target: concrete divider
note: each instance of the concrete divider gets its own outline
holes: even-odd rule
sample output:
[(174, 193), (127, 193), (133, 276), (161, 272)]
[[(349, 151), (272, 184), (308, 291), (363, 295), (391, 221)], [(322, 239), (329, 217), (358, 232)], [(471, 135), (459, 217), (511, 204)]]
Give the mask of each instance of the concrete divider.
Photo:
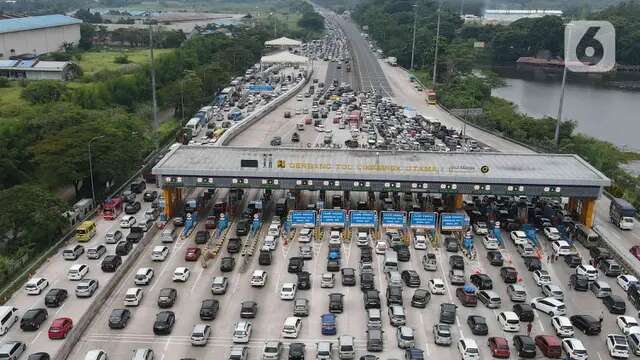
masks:
[(289, 90), (261, 108), (252, 113), (243, 120), (230, 128), (220, 137), (216, 143), (216, 146), (222, 146), (226, 145), (236, 137), (259, 120), (298, 93), (309, 81), (312, 77), (313, 73), (313, 68), (311, 68), (305, 78)]
[(130, 269), (151, 241), (158, 231), (158, 226), (154, 225), (129, 254), (122, 264), (118, 268), (106, 285), (99, 283), (99, 289), (102, 288), (95, 296), (90, 308), (80, 318), (74, 325), (73, 329), (66, 339), (63, 345), (53, 357), (54, 360), (63, 360), (67, 359), (75, 346), (79, 341), (88, 327), (93, 321), (99, 311), (113, 293), (118, 285), (121, 283), (125, 275)]

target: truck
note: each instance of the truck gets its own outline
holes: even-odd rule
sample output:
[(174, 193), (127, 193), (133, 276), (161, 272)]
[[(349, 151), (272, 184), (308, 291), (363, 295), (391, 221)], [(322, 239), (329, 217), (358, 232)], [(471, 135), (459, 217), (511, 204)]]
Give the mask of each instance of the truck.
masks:
[(387, 59), (387, 63), (388, 63), (392, 66), (397, 66), (397, 58), (395, 57), (388, 57)]
[(80, 200), (73, 205), (72, 210), (67, 211), (62, 215), (69, 220), (70, 225), (74, 226), (77, 223), (85, 218), (93, 208), (93, 203), (92, 199), (86, 198)]
[(124, 202), (122, 197), (112, 197), (106, 199), (103, 203), (103, 208), (102, 212), (104, 220), (115, 220), (123, 210), (123, 204)]
[(610, 222), (614, 224), (623, 230), (632, 230), (634, 225), (634, 218), (636, 214), (636, 210), (632, 204), (625, 200), (621, 198), (612, 198), (609, 211)]

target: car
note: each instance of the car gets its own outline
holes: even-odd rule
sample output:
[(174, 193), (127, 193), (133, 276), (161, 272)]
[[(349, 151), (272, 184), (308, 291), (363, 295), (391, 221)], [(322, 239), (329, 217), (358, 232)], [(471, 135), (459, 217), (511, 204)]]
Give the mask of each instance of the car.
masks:
[(77, 244), (76, 245), (70, 248), (63, 250), (62, 255), (65, 260), (77, 260), (85, 251), (84, 246)]
[(552, 250), (556, 256), (564, 256), (571, 255), (571, 246), (568, 241), (560, 240), (556, 240), (558, 241), (553, 241), (552, 246)]
[(434, 336), (434, 340), (435, 344), (440, 345), (447, 346), (451, 345), (452, 341), (451, 327), (447, 324), (441, 323), (434, 323), (432, 331)]
[(289, 259), (287, 270), (290, 273), (297, 273), (302, 271), (304, 264), (304, 259), (300, 257), (293, 257)]
[(254, 270), (254, 271), (251, 277), (250, 284), (253, 287), (262, 287), (266, 285), (267, 277), (267, 272), (263, 270), (257, 269), (259, 270)]
[(240, 317), (243, 318), (255, 318), (257, 314), (258, 308), (258, 304), (254, 301), (243, 301), (241, 304)]
[(611, 357), (616, 358), (629, 358), (629, 346), (625, 336), (616, 334), (608, 334), (606, 343)]
[(440, 306), (439, 322), (447, 324), (454, 324), (456, 320), (456, 317), (457, 305), (450, 303), (441, 303)]
[(334, 313), (342, 313), (343, 311), (343, 301), (344, 295), (340, 293), (332, 293), (330, 294), (329, 295), (329, 312)]
[(625, 275), (619, 275), (616, 279), (617, 283), (626, 293), (628, 289), (629, 289), (630, 285), (638, 282), (638, 280), (635, 276), (631, 275), (623, 274)]
[(510, 236), (515, 245), (524, 244), (528, 243), (528, 238), (525, 232), (520, 230), (510, 231)]
[(124, 215), (121, 219), (119, 224), (121, 228), (131, 228), (136, 223), (136, 219), (135, 216), (131, 215)]
[[(20, 328), (24, 331), (35, 331), (39, 329), (42, 324), (48, 317), (48, 313), (46, 309), (42, 308), (31, 308), (25, 312), (20, 320)], [(10, 322), (5, 322), (4, 326), (5, 326), (8, 332), (8, 326)], [(11, 317), (13, 314), (9, 313), (8, 317)], [(15, 308), (14, 313), (18, 310)]]
[(596, 281), (598, 277), (598, 270), (594, 267), (590, 265), (584, 265), (584, 264), (576, 267), (576, 269), (575, 273), (579, 275), (583, 275), (586, 276), (589, 281)]
[(521, 322), (531, 322), (534, 320), (535, 314), (531, 305), (523, 303), (518, 303), (513, 305), (513, 312), (515, 312)]
[(498, 314), (497, 320), (500, 325), (505, 332), (518, 332), (520, 329), (520, 319), (516, 313), (511, 311), (503, 311)]
[(477, 274), (473, 274), (470, 276), (470, 280), (473, 285), (475, 285), (478, 290), (489, 290), (493, 289), (493, 284), (491, 278), (486, 274), (479, 273)]
[(190, 275), (190, 271), (188, 268), (184, 267), (177, 267), (174, 271), (172, 279), (172, 281), (177, 282), (185, 282), (189, 279)]
[(561, 236), (560, 233), (557, 228), (553, 227), (546, 227), (542, 230), (546, 238), (550, 241), (555, 241), (560, 240)]
[(25, 290), (28, 296), (29, 295), (40, 295), (43, 290), (49, 286), (49, 283), (47, 279), (40, 277), (36, 277), (29, 279), (25, 285)]
[(492, 266), (503, 266), (504, 262), (504, 258), (502, 254), (499, 250), (489, 250), (491, 251), (487, 251), (487, 258)]
[(141, 208), (141, 203), (138, 201), (134, 201), (136, 202), (126, 204), (124, 211), (126, 215), (131, 215), (135, 214), (139, 212)]
[(280, 298), (283, 300), (292, 300), (294, 299), (296, 294), (297, 286), (295, 283), (284, 283), (281, 288), (280, 294)]
[(110, 329), (121, 329), (125, 328), (131, 316), (131, 313), (129, 309), (113, 309), (109, 317), (108, 321), (108, 325)]
[(300, 247), (299, 245), (299, 250), (298, 252), (299, 256), (303, 258), (305, 260), (311, 260), (313, 257), (313, 250), (312, 246), (308, 245), (301, 245)]
[(633, 245), (629, 250), (629, 251), (636, 259), (640, 260), (640, 245)]
[(486, 222), (482, 221), (479, 221), (474, 224), (473, 225), (473, 229), (475, 234), (478, 235), (487, 235), (489, 234), (489, 230)]
[(219, 301), (215, 299), (206, 299), (201, 302), (199, 316), (201, 320), (214, 320), (217, 316), (220, 306)]
[(366, 290), (370, 290), (375, 288), (375, 277), (373, 273), (371, 272), (366, 272), (364, 271), (364, 267), (361, 268), (360, 279), (360, 286), (361, 290), (365, 291)]
[(156, 335), (166, 335), (170, 334), (172, 330), (175, 323), (175, 316), (174, 312), (170, 311), (161, 311), (156, 314), (156, 317), (153, 326), (153, 333)]
[(531, 301), (531, 307), (542, 312), (551, 316), (562, 315), (566, 314), (566, 308), (564, 303), (552, 297), (534, 297)]
[(415, 331), (411, 327), (405, 326), (400, 326), (396, 328), (396, 334), (397, 344), (400, 349), (404, 349), (413, 348), (415, 345)]
[(146, 191), (145, 191), (143, 195), (143, 201), (148, 202), (153, 202), (158, 196), (158, 192), (154, 190), (152, 191), (148, 191), (150, 190)]
[(173, 306), (174, 305), (177, 298), (177, 290), (174, 288), (162, 288), (159, 293), (158, 297), (157, 304), (160, 308), (168, 308)]
[(467, 325), (471, 328), (472, 334), (477, 335), (488, 335), (488, 326), (486, 320), (483, 316), (477, 315), (470, 315), (467, 319)]
[(239, 252), (241, 248), (242, 244), (242, 240), (239, 238), (230, 238), (227, 243), (227, 252), (231, 254)]
[(225, 294), (228, 287), (228, 278), (224, 276), (215, 276), (213, 279), (211, 289), (213, 295), (223, 295)]
[(50, 360), (51, 358), (49, 354), (45, 352), (37, 352), (29, 355), (29, 357), (25, 360)]
[(510, 350), (507, 339), (503, 337), (490, 337), (488, 340), (488, 346), (490, 350), (493, 357), (500, 358), (510, 358)]
[(185, 261), (197, 261), (199, 258), (201, 254), (201, 249), (196, 247), (188, 247), (185, 253)]
[(581, 315), (574, 315), (570, 317), (571, 324), (576, 328), (580, 330), (587, 335), (598, 335), (601, 331), (601, 324), (597, 319), (590, 315), (584, 314), (585, 315), (579, 314)]
[(105, 235), (105, 243), (108, 244), (114, 244), (121, 240), (122, 240), (123, 235), (121, 231), (119, 230), (114, 230), (107, 232)]
[(580, 265), (582, 264), (582, 259), (579, 254), (570, 254), (564, 256), (564, 260), (567, 265), (571, 268), (575, 268)]
[(562, 340), (562, 347), (564, 351), (570, 359), (577, 360), (588, 360), (588, 354), (586, 349), (583, 344), (579, 339), (573, 338), (566, 338)]
[(480, 354), (479, 349), (474, 339), (469, 339), (461, 338), (458, 342), (457, 347), (460, 354), (462, 360), (477, 360), (480, 358)]
[(48, 330), (48, 335), (49, 339), (65, 339), (73, 327), (73, 322), (71, 318), (67, 317), (62, 317), (53, 320)]
[(342, 268), (341, 270), (342, 284), (344, 286), (355, 286), (356, 284), (356, 277), (355, 270), (352, 268)]
[(452, 285), (464, 285), (466, 281), (464, 271), (459, 269), (450, 269), (449, 274), (449, 280)]
[(307, 243), (312, 241), (314, 237), (312, 229), (306, 228), (304, 228), (299, 231), (298, 236), (298, 241), (302, 243)]
[(232, 338), (233, 343), (248, 343), (252, 332), (252, 325), (250, 321), (246, 320), (241, 320), (235, 323)]
[(588, 291), (589, 287), (589, 281), (587, 277), (588, 276), (576, 274), (571, 274), (570, 276), (570, 280), (571, 288), (576, 291), (584, 292)]
[(426, 250), (427, 248), (427, 237), (423, 234), (416, 234), (416, 235), (413, 242), (414, 248), (414, 249), (419, 250)]
[(419, 276), (417, 272), (413, 270), (403, 270), (401, 273), (402, 280), (403, 280), (406, 286), (411, 287), (419, 287), (421, 283), (421, 281)]
[(305, 358), (305, 352), (306, 352), (304, 343), (296, 342), (294, 342), (289, 344), (289, 355), (288, 359), (291, 360), (304, 360)]
[(81, 280), (85, 277), (89, 270), (89, 266), (86, 264), (74, 264), (68, 269), (67, 274), (67, 278), (70, 280), (74, 281)]
[(302, 298), (296, 298), (293, 302), (293, 315), (299, 317), (305, 317), (309, 315), (309, 300)]
[(90, 259), (100, 259), (107, 251), (107, 249), (105, 245), (99, 244), (94, 247), (87, 249), (87, 258)]
[(154, 261), (165, 261), (168, 256), (169, 252), (169, 248), (166, 246), (155, 246), (152, 251), (151, 256), (151, 260)]
[(61, 306), (68, 297), (68, 292), (66, 289), (56, 288), (51, 288), (45, 296), (45, 306), (49, 308), (53, 308)]
[(387, 249), (387, 243), (384, 241), (378, 241), (377, 243), (376, 241), (375, 250), (376, 254), (380, 255), (384, 255)]
[(551, 324), (554, 329), (556, 336), (563, 338), (570, 337), (574, 336), (575, 332), (572, 324), (569, 318), (565, 316), (553, 316), (551, 319)]
[(624, 314), (626, 311), (626, 304), (623, 298), (617, 295), (610, 294), (602, 298), (603, 303), (607, 309), (611, 314)]
[(552, 282), (551, 278), (549, 274), (546, 270), (535, 270), (533, 273), (533, 278), (537, 285), (540, 286), (547, 284), (551, 284)]
[(447, 237), (444, 242), (445, 248), (447, 252), (457, 252), (459, 249), (459, 241), (455, 238), (451, 237)]
[(411, 301), (411, 305), (412, 307), (421, 308), (425, 308), (429, 301), (431, 296), (429, 292), (425, 289), (416, 289), (412, 297)]
[(223, 272), (232, 272), (235, 266), (235, 259), (236, 258), (227, 256), (222, 258), (220, 264), (220, 271)]
[(446, 289), (445, 284), (443, 280), (439, 278), (433, 278), (428, 281), (428, 288), (431, 294), (436, 295), (444, 295), (446, 291)]
[(398, 260), (403, 262), (407, 262), (410, 261), (410, 251), (408, 247), (405, 245), (401, 244), (399, 245), (393, 246), (393, 249), (396, 251)]
[(90, 297), (97, 291), (99, 284), (98, 280), (92, 279), (83, 279), (76, 285), (75, 292), (76, 297), (80, 298), (83, 297)]
[(634, 317), (621, 315), (616, 318), (616, 322), (618, 326), (624, 335), (628, 335), (631, 333), (640, 333), (640, 325)]
[(503, 302), (500, 297), (495, 291), (487, 290), (481, 290), (477, 292), (477, 296), (478, 300), (484, 304), (488, 308), (499, 308)]
[(336, 328), (336, 316), (332, 313), (326, 313), (322, 315), (321, 316), (321, 334), (324, 335), (334, 335), (337, 333)]
[(564, 301), (564, 293), (562, 289), (558, 286), (553, 284), (546, 284), (541, 286), (541, 288), (542, 292), (545, 296), (554, 298), (560, 301)]
[(333, 273), (327, 272), (328, 273), (323, 273), (321, 277), (321, 288), (333, 288), (335, 285), (335, 276)]
[(516, 269), (514, 267), (510, 266), (505, 266), (500, 268), (500, 275), (503, 280), (504, 284), (513, 284), (517, 282), (518, 278), (518, 273)]
[(465, 269), (464, 264), (464, 258), (460, 255), (453, 255), (449, 256), (449, 264), (452, 269), (456, 269), (463, 270)]
[(280, 359), (281, 355), (284, 351), (282, 342), (275, 340), (267, 340), (264, 344), (262, 354), (262, 360), (275, 360)]
[(134, 277), (134, 283), (137, 285), (147, 285), (150, 283), (154, 276), (154, 270), (151, 268), (144, 267), (146, 268), (142, 268), (138, 269)]
[(513, 346), (516, 351), (518, 356), (522, 358), (536, 358), (536, 348), (534, 340), (530, 336), (522, 335), (515, 335), (513, 338)]
[(26, 351), (26, 344), (22, 342), (18, 341), (9, 341), (1, 344), (0, 347), (0, 358), (10, 360), (14, 360), (19, 359), (22, 354)]
[(542, 263), (539, 258), (538, 258), (534, 256), (525, 256), (527, 257), (523, 257), (525, 266), (529, 272), (530, 271), (542, 270)]
[(488, 234), (484, 236), (482, 241), (484, 246), (486, 250), (499, 250), (499, 243), (496, 237), (492, 234)]

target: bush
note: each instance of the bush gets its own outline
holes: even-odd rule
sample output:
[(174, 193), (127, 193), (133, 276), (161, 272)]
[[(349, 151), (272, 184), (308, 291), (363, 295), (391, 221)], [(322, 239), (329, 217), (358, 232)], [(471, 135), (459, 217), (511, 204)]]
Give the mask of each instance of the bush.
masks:
[(114, 63), (119, 64), (129, 64), (130, 62), (127, 55), (125, 54), (121, 54), (117, 56), (116, 56), (114, 60)]
[(10, 86), (10, 80), (4, 77), (0, 77), (0, 88), (6, 88)]
[(63, 82), (52, 80), (42, 80), (40, 81), (35, 81), (31, 82), (22, 90), (21, 97), (26, 100), (34, 104), (41, 104), (59, 101), (66, 92), (66, 86)]

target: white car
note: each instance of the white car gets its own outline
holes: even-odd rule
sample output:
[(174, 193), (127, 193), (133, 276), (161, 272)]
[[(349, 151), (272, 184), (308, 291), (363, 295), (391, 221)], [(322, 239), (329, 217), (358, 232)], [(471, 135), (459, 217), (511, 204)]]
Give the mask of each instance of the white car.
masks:
[(304, 243), (311, 242), (313, 238), (313, 233), (312, 229), (306, 228), (304, 228), (300, 230), (298, 237), (298, 241), (302, 243)]
[(277, 239), (280, 235), (280, 229), (279, 225), (275, 224), (271, 224), (269, 227), (267, 235), (272, 236)]
[(264, 246), (269, 248), (269, 250), (275, 250), (277, 246), (277, 238), (274, 237), (270, 235), (266, 235), (264, 241)]
[(134, 283), (137, 285), (148, 285), (151, 281), (154, 276), (154, 270), (151, 268), (139, 268), (134, 277)]
[(48, 287), (49, 283), (47, 279), (40, 277), (36, 277), (34, 278), (30, 278), (25, 285), (25, 290), (28, 295), (37, 295), (41, 294), (42, 290), (43, 290)]
[(551, 319), (551, 323), (554, 329), (557, 336), (562, 338), (574, 336), (575, 332), (572, 324), (571, 323), (569, 318), (565, 316), (553, 316)]
[(484, 246), (487, 250), (498, 250), (499, 248), (499, 244), (497, 238), (492, 234), (488, 234), (484, 236), (482, 241)]
[(534, 280), (538, 286), (546, 285), (547, 284), (551, 284), (552, 282), (551, 278), (549, 274), (546, 270), (536, 270), (533, 272), (533, 276)]
[(461, 356), (461, 360), (476, 360), (480, 358), (480, 354), (479, 349), (475, 340), (471, 339), (465, 339), (463, 338), (458, 341), (458, 350)]
[(280, 298), (283, 300), (293, 300), (295, 297), (297, 288), (296, 284), (292, 283), (284, 283), (282, 286), (280, 293)]
[(607, 334), (607, 345), (610, 355), (614, 358), (629, 358), (629, 346), (625, 336), (617, 334)]
[(554, 241), (552, 244), (552, 249), (555, 255), (562, 256), (570, 255), (571, 253), (571, 246), (567, 241), (561, 240), (557, 240), (559, 241)]
[(169, 248), (166, 246), (155, 246), (152, 251), (151, 258), (152, 261), (164, 261), (168, 256), (169, 252)]
[(564, 299), (564, 295), (563, 291), (559, 286), (552, 284), (545, 284), (540, 287), (542, 288), (541, 289), (543, 294), (548, 297), (552, 297), (558, 300), (563, 301)]
[(416, 236), (413, 243), (414, 245), (414, 249), (419, 250), (426, 250), (427, 248), (427, 240), (425, 236), (423, 235), (416, 235)]
[(382, 241), (377, 241), (375, 246), (375, 250), (376, 254), (383, 255), (387, 249), (387, 245), (386, 242)]
[(531, 300), (531, 307), (551, 316), (564, 315), (566, 314), (566, 307), (564, 303), (554, 298), (550, 297), (536, 297)]
[(588, 360), (588, 354), (586, 349), (583, 344), (579, 339), (573, 338), (567, 338), (562, 340), (562, 347), (565, 352), (569, 357), (570, 359), (575, 360)]
[(591, 265), (585, 265), (583, 264), (576, 267), (576, 274), (581, 275), (583, 275), (587, 277), (589, 281), (596, 281), (598, 277), (598, 272), (596, 268)]
[(631, 275), (619, 275), (616, 280), (619, 286), (626, 292), (629, 288), (630, 285), (635, 282), (638, 282), (638, 280), (635, 276)]
[(68, 279), (74, 281), (82, 280), (85, 277), (89, 270), (89, 266), (86, 264), (74, 264), (68, 269), (67, 276)]
[(497, 319), (501, 326), (504, 331), (511, 332), (518, 332), (520, 329), (520, 322), (519, 318), (515, 312), (509, 311), (505, 311), (498, 314)]
[(136, 222), (136, 218), (132, 215), (124, 215), (121, 220), (120, 223), (120, 227), (123, 228), (129, 228), (135, 224)]
[(476, 235), (487, 235), (489, 232), (486, 222), (478, 222), (473, 225), (473, 228)]
[(174, 272), (172, 280), (175, 282), (185, 282), (189, 279), (190, 275), (190, 271), (188, 268), (184, 267), (177, 267)]
[(335, 276), (333, 273), (327, 272), (328, 273), (323, 273), (321, 277), (321, 288), (333, 288), (335, 285)]
[(367, 232), (359, 232), (358, 231), (356, 244), (360, 247), (368, 245), (370, 240), (369, 235)]
[(338, 245), (342, 244), (341, 243), (341, 235), (339, 231), (331, 231), (330, 233), (329, 240), (329, 244)]
[(623, 334), (628, 335), (632, 333), (640, 333), (640, 325), (634, 317), (628, 316), (618, 316), (616, 322), (618, 326), (623, 333)]
[(529, 241), (528, 240), (526, 233), (523, 231), (518, 230), (516, 231), (511, 231), (510, 236), (515, 245), (521, 244), (525, 244)]
[(250, 283), (252, 287), (262, 287), (266, 285), (267, 277), (267, 272), (263, 270), (258, 269), (253, 272)]
[(435, 279), (430, 279), (428, 282), (428, 287), (431, 294), (436, 295), (444, 295), (446, 290), (445, 284), (443, 280), (439, 278), (433, 278)]
[(235, 324), (233, 333), (232, 338), (233, 343), (248, 343), (251, 336), (252, 330), (252, 325), (250, 321), (244, 320), (240, 320)]
[(543, 229), (544, 236), (545, 235), (546, 236), (548, 240), (553, 241), (560, 240), (561, 236), (560, 237), (560, 232), (554, 227), (547, 227)]

